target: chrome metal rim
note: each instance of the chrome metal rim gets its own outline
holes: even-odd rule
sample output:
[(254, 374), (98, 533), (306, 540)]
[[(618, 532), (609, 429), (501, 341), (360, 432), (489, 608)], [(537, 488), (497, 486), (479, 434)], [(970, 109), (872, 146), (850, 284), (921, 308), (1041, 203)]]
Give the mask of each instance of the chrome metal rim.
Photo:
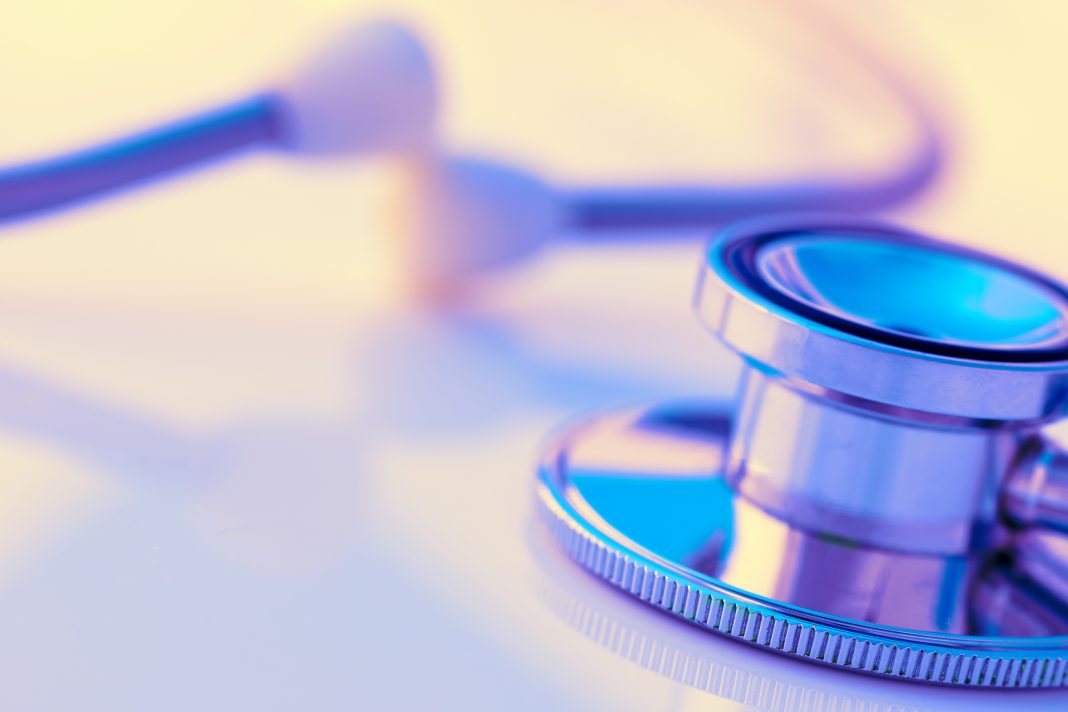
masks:
[[(1064, 288), (1039, 274), (1005, 260), (941, 242), (881, 222), (840, 216), (804, 215), (749, 220), (731, 225), (718, 232), (702, 263), (694, 304), (701, 321), (731, 349), (792, 379), (850, 397), (923, 412), (975, 419), (1038, 421), (1060, 417), (1068, 406), (1068, 362), (1061, 344), (1049, 349), (1026, 350), (965, 348), (946, 343), (935, 349), (932, 340), (901, 335), (891, 338), (887, 332), (804, 306), (800, 301), (764, 283), (759, 276), (739, 267), (747, 250), (777, 235), (806, 232), (856, 236), (917, 246), (1001, 269), (1054, 295), (1065, 297)], [(843, 364), (863, 364), (863, 368), (843, 368)], [(1018, 360), (1029, 353), (1031, 360)]]
[[(623, 592), (702, 628), (776, 653), (852, 671), (919, 682), (976, 687), (1035, 688), (1068, 686), (1068, 636), (1025, 637), (991, 637), (918, 631), (835, 616), (755, 594), (730, 585), (641, 546), (610, 526), (573, 486), (568, 469), (568, 452), (605, 421), (596, 415), (563, 428), (551, 442), (539, 467), (536, 489), (539, 510), (552, 535), (564, 552), (580, 566)], [(726, 420), (730, 417), (725, 411), (702, 407)], [(633, 411), (636, 418), (647, 411)], [(711, 436), (725, 438), (725, 432)]]

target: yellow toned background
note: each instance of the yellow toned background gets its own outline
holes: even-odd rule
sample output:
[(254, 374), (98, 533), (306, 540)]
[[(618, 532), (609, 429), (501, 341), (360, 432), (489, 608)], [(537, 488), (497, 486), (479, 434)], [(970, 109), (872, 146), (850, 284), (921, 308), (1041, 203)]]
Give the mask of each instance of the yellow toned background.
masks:
[[(10, 162), (73, 146), (261, 88), (336, 26), (383, 15), (408, 19), (424, 31), (440, 63), (446, 90), (445, 130), (451, 145), (519, 160), (561, 180), (634, 181), (664, 177), (733, 180), (877, 166), (903, 144), (892, 106), (813, 43), (813, 35), (786, 5), (676, 0), (653, 8), (643, 2), (398, 2), (386, 4), (310, 0), (299, 2), (42, 2), (8, 4), (0, 30), (4, 119), (0, 155)], [(379, 291), (380, 270), (372, 269), (384, 244), (366, 229), (380, 212), (374, 172), (350, 165), (344, 178), (332, 172), (260, 156), (197, 180), (140, 193), (120, 203), (9, 228), (0, 289), (26, 294), (78, 289), (79, 298), (102, 299), (148, 284), (155, 296), (199, 300), (216, 293), (257, 301), (268, 293), (289, 304), (289, 294), (344, 300)], [(908, 216), (916, 225), (996, 248), (1002, 244), (1040, 264), (1056, 263), (1061, 213), (1057, 208), (1066, 109), (1057, 88), (1065, 20), (1060, 2), (1033, 2), (1011, 11), (999, 3), (936, 3), (870, 2), (817, 4), (886, 54), (935, 97), (952, 129), (954, 149), (950, 175), (936, 198)]]
[[(526, 164), (565, 184), (703, 178), (724, 182), (878, 169), (907, 148), (906, 125), (893, 104), (822, 42), (794, 5), (676, 0), (663, 4), (553, 0), (535, 3), (399, 2), (386, 5), (329, 1), (131, 2), (112, 0), (89, 2), (8, 3), (0, 29), (1, 158), (10, 163), (77, 146), (269, 86), (318, 41), (345, 24), (383, 15), (407, 19), (423, 31), (441, 67), (446, 99), (442, 128), (449, 146)], [(297, 330), (402, 302), (404, 294), (390, 218), (394, 184), (387, 165), (301, 163), (263, 153), (75, 211), (5, 227), (0, 256), (0, 316), (8, 354), (56, 375), (98, 382), (118, 354), (151, 347), (161, 354), (115, 372), (115, 394), (143, 399), (166, 397), (194, 411), (200, 405), (182, 373), (188, 351), (227, 337), (230, 315), (245, 329), (291, 320)], [(900, 217), (913, 226), (993, 249), (1068, 276), (1060, 175), (1068, 150), (1063, 134), (1068, 106), (1058, 88), (1065, 11), (1060, 3), (1033, 2), (1011, 11), (999, 3), (868, 2), (813, 5), (877, 49), (933, 98), (952, 134), (951, 161), (943, 183)], [(615, 265), (616, 252), (588, 255), (580, 270), (562, 248), (548, 253), (519, 279), (539, 296), (601, 315), (597, 303), (616, 304), (623, 293), (634, 308), (688, 325), (689, 258), (693, 246), (641, 253), (671, 276), (669, 289), (635, 289), (646, 277)], [(284, 354), (264, 349), (247, 369), (284, 370)], [(136, 336), (109, 334), (111, 309), (123, 312)], [(571, 276), (572, 289), (550, 287), (552, 271)], [(535, 303), (517, 287), (497, 300)], [(594, 288), (590, 271), (609, 281)]]

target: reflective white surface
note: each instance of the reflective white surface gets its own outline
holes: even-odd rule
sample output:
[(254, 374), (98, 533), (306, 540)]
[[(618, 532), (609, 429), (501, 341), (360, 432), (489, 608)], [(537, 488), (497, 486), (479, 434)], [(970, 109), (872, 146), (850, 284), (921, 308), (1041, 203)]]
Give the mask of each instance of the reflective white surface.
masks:
[[(933, 691), (828, 671), (743, 649), (627, 601), (566, 562), (531, 523), (531, 466), (538, 439), (548, 426), (583, 401), (719, 388), (695, 363), (677, 362), (686, 384), (604, 373), (584, 377), (581, 347), (568, 364), (552, 353), (552, 342), (582, 319), (542, 304), (553, 323), (522, 351), (486, 319), (465, 324), (398, 315), (361, 323), (277, 324), (260, 333), (219, 317), (157, 322), (196, 341), (213, 335), (198, 357), (158, 347), (159, 331), (112, 314), (110, 336), (128, 349), (113, 365), (181, 371), (204, 400), (215, 394), (221, 409), (254, 380), (260, 403), (291, 401), (290, 411), (267, 406), (217, 426), (184, 427), (157, 405), (111, 402), (72, 384), (55, 385), (11, 365), (4, 380), (13, 398), (2, 409), (7, 498), (2, 661), (9, 673), (1, 698), (16, 709), (162, 709), (341, 709), (388, 706), (718, 709), (731, 700), (764, 709), (817, 709), (833, 700), (849, 709), (1001, 708), (1005, 697)], [(272, 345), (307, 365), (263, 377), (244, 366)], [(77, 337), (77, 318), (51, 316), (54, 343), (91, 350), (92, 340)], [(1059, 708), (1063, 695), (1014, 695), (1014, 705)], [(328, 375), (339, 390), (333, 403), (314, 397), (311, 386)], [(675, 342), (703, 349), (704, 335), (687, 333), (683, 315)], [(8, 306), (4, 314), (16, 325), (21, 311)], [(38, 312), (38, 339), (49, 316)], [(17, 527), (11, 517), (33, 522), (34, 528)]]

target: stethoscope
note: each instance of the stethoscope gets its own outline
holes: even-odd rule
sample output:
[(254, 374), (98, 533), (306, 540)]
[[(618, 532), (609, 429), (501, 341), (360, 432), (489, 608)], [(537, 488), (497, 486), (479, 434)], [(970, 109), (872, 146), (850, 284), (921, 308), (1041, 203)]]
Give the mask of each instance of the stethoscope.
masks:
[(967, 686), (1048, 687), (1068, 684), (1068, 453), (1042, 430), (1068, 413), (1068, 287), (1013, 262), (870, 220), (811, 215), (746, 220), (720, 229), (701, 261), (695, 301), (697, 316), (744, 363), (735, 404), (670, 403), (591, 417), (561, 429), (543, 459), (537, 484), (541, 510), (560, 546), (585, 568), (635, 597), (715, 632), (794, 657), (893, 678)]
[(36, 217), (254, 150), (279, 151), (298, 159), (337, 158), (357, 159), (382, 154), (398, 157), (408, 169), (409, 199), (403, 209), (412, 267), (418, 279), (434, 288), (459, 282), (521, 258), (554, 239), (619, 234), (624, 231), (715, 225), (743, 216), (794, 210), (867, 212), (897, 205), (917, 195), (933, 181), (942, 163), (946, 140), (935, 116), (918, 92), (873, 54), (825, 21), (808, 23), (852, 63), (867, 73), (910, 119), (913, 141), (904, 161), (879, 175), (743, 186), (663, 185), (640, 187), (554, 186), (531, 171), (484, 157), (446, 155), (437, 144), (435, 127), (439, 106), (438, 82), (430, 56), (415, 32), (396, 22), (376, 22), (345, 31), (316, 51), (274, 87), (241, 100), (178, 121), (80, 151), (0, 171), (0, 222)]
[[(710, 630), (781, 653), (865, 673), (948, 684), (1009, 687), (1060, 686), (1068, 680), (1068, 552), (1068, 457), (1040, 429), (1068, 411), (1068, 288), (1012, 262), (843, 213), (867, 212), (903, 202), (931, 183), (942, 161), (943, 144), (936, 120), (910, 87), (856, 47), (853, 53), (909, 111), (916, 129), (915, 149), (906, 164), (874, 179), (746, 187), (557, 188), (518, 168), (480, 159), (443, 157), (433, 143), (437, 93), (431, 62), (414, 35), (398, 24), (361, 27), (317, 54), (277, 89), (170, 125), (86, 151), (0, 172), (0, 220), (28, 218), (261, 146), (305, 156), (403, 153), (417, 168), (416, 201), (409, 216), (420, 247), (417, 271), (432, 283), (452, 283), (524, 256), (561, 231), (723, 225), (702, 259), (696, 301), (699, 318), (745, 365), (734, 408), (700, 402), (665, 404), (588, 418), (563, 428), (541, 462), (537, 497), (554, 538), (575, 561), (629, 594)], [(804, 209), (812, 214), (731, 222), (748, 216)]]

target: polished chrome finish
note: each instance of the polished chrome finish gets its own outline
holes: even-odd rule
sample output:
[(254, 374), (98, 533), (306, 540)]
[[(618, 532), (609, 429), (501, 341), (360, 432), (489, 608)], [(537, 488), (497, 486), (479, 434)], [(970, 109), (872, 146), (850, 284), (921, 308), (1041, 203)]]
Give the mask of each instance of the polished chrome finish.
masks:
[[(633, 609), (633, 602), (622, 596), (604, 596), (597, 580), (575, 581), (576, 572), (566, 570), (571, 562), (555, 556), (547, 548), (555, 543), (545, 537), (529, 537), (540, 568), (534, 588), (547, 611), (578, 634), (609, 652), (658, 675), (749, 709), (773, 712), (934, 712), (928, 708), (910, 705), (896, 685), (829, 686), (823, 676), (817, 675), (806, 665), (780, 665), (748, 656), (727, 655), (715, 645), (708, 645), (684, 626), (651, 610), (643, 615)], [(717, 701), (703, 700), (698, 709), (718, 709)]]
[(1006, 351), (1040, 347), (1063, 347), (1068, 339), (1068, 303), (1062, 294), (991, 262), (961, 258), (959, 253), (891, 240), (858, 239), (856, 235), (823, 235), (808, 233), (776, 240), (756, 256), (757, 271), (769, 284), (816, 309), (878, 329), (949, 343)]
[(1068, 455), (1044, 439), (1039, 428), (1068, 412), (1068, 289), (1014, 263), (875, 223), (827, 218), (753, 221), (727, 228), (711, 246), (701, 272), (696, 301), (701, 320), (744, 361), (736, 406), (730, 413), (699, 406), (668, 406), (599, 418), (562, 434), (541, 468), (539, 495), (554, 532), (567, 552), (585, 567), (636, 597), (715, 631), (784, 653), (861, 671), (947, 684), (1023, 687), (1068, 685), (1068, 536)]
[(1034, 436), (1021, 449), (1021, 454), (1006, 481), (1002, 493), (1002, 510), (1009, 521), (1019, 527), (1031, 526), (1052, 529), (1068, 535), (1068, 454), (1058, 445), (1041, 436)]
[[(725, 228), (711, 245), (701, 270), (696, 300), (699, 317), (726, 345), (766, 369), (826, 390), (890, 407), (968, 419), (1004, 421), (1045, 421), (1064, 415), (1068, 401), (1068, 350), (1064, 341), (1068, 298), (1064, 290), (1040, 275), (998, 259), (877, 223), (830, 217), (782, 218), (748, 221)], [(986, 276), (998, 285), (997, 292), (1021, 303), (1011, 307), (1013, 326), (997, 333), (1005, 305), (976, 300), (961, 305), (957, 300), (976, 292), (963, 287), (915, 293), (910, 284), (892, 279), (901, 261), (882, 263), (886, 273), (875, 280), (870, 272), (880, 262), (872, 260), (866, 273), (839, 272), (838, 278), (855, 291), (848, 298), (827, 296), (826, 278), (801, 272), (810, 262), (797, 259), (788, 267), (780, 265), (809, 241), (815, 241), (823, 252), (844, 241), (886, 250), (899, 243), (911, 260), (919, 253), (925, 261), (960, 263), (953, 273), (959, 281)], [(972, 313), (970, 326), (951, 329), (949, 316)], [(987, 344), (998, 333), (1009, 334), (1011, 346)], [(846, 307), (864, 305), (863, 314), (849, 315)], [(924, 298), (929, 311), (941, 316), (925, 322)], [(881, 305), (888, 312), (881, 316), (872, 311)], [(950, 332), (952, 339), (929, 338)], [(902, 299), (909, 299), (910, 309), (899, 306)], [(786, 247), (774, 247), (782, 239)]]
[(932, 555), (877, 547), (801, 527), (775, 516), (732, 489), (722, 473), (730, 435), (730, 413), (719, 407), (690, 402), (611, 414), (572, 425), (558, 435), (541, 464), (537, 492), (543, 515), (556, 539), (571, 558), (615, 587), (701, 627), (776, 652), (847, 669), (896, 678), (955, 685), (1005, 687), (1047, 687), (1068, 685), (1068, 623), (1059, 602), (1015, 584), (1019, 578), (1010, 565), (981, 551), (963, 555)]
[(747, 365), (743, 370), (733, 431), (728, 450), (727, 475), (737, 490), (778, 516), (799, 526), (890, 549), (928, 553), (963, 553), (985, 541), (997, 515), (995, 491), (1017, 448), (1017, 438), (1013, 430), (927, 424), (888, 416), (876, 410), (851, 406), (797, 390), (784, 381)]
[(1058, 602), (1063, 613), (1068, 617), (1068, 539), (1048, 532), (1034, 530), (1018, 534), (1013, 543), (1011, 560), (1014, 573), (1023, 581), (1029, 584), (1039, 591), (1045, 600)]
[(837, 616), (902, 628), (949, 633), (967, 632), (967, 598), (976, 565), (972, 557), (916, 554), (870, 546), (851, 538), (830, 536), (823, 530), (808, 529), (789, 524), (743, 497), (734, 497), (730, 544), (722, 548), (720, 560), (713, 565), (706, 559), (688, 562), (700, 571), (751, 593)]
[(1018, 637), (1068, 636), (1068, 616), (1059, 601), (1051, 598), (1046, 590), (1032, 578), (1017, 572), (1006, 562), (999, 566), (992, 567), (980, 574), (971, 591), (970, 624), (976, 634), (986, 636), (1005, 635), (1007, 630)]
[(698, 287), (697, 308), (705, 324), (745, 361), (726, 472), (737, 490), (792, 524), (878, 546), (919, 553), (960, 554), (985, 548), (996, 520), (999, 490), (1023, 440), (1034, 435), (1045, 420), (1063, 413), (1068, 395), (1068, 290), (1043, 276), (1003, 260), (875, 223), (816, 218), (802, 221), (774, 219), (728, 227), (710, 247)]

